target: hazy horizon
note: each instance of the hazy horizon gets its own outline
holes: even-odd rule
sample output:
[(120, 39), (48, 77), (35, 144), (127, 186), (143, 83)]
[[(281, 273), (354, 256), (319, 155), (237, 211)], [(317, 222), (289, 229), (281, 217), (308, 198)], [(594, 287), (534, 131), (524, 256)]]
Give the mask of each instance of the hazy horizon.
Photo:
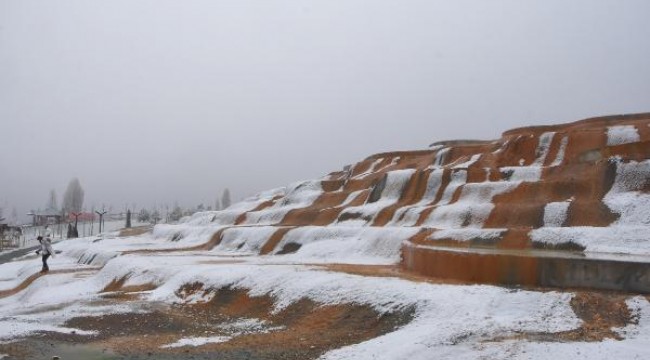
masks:
[(14, 206), (19, 212), (45, 207), (50, 189), (55, 189), (60, 201), (70, 179), (79, 178), (86, 194), (85, 206), (136, 204), (140, 207), (178, 202), (183, 206), (210, 205), (228, 187), (235, 201), (263, 190), (324, 175), (378, 152), (425, 148), (434, 141), (471, 138), (493, 139), (512, 127), (569, 122), (595, 116), (650, 111), (650, 22), (650, 1), (479, 1), (387, 0), (334, 2), (325, 0), (231, 1), (58, 1), (0, 0), (0, 205), (8, 216)]

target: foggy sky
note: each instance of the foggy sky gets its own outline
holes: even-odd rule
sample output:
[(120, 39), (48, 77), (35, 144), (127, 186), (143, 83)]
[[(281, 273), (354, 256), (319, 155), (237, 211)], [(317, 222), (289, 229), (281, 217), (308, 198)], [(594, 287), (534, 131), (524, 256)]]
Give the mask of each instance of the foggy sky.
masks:
[(236, 199), (302, 179), (316, 178), (380, 151), (424, 148), (433, 141), (461, 138), (492, 139), (511, 127), (572, 121), (591, 116), (650, 111), (650, 1), (578, 1), (392, 0), (303, 0), (107, 1), (0, 0), (0, 205), (24, 212), (31, 208), (44, 208), (51, 187), (61, 196), (70, 178), (78, 177), (86, 191), (86, 205), (136, 203), (140, 206), (178, 201), (183, 205), (210, 204), (228, 186)]

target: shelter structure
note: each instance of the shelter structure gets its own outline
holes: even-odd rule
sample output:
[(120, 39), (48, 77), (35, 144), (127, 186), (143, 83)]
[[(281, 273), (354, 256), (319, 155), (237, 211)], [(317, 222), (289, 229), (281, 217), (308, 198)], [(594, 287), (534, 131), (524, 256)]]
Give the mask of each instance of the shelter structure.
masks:
[(55, 210), (46, 210), (42, 211), (33, 211), (27, 214), (28, 216), (32, 216), (32, 226), (41, 226), (61, 223), (63, 216), (59, 211)]

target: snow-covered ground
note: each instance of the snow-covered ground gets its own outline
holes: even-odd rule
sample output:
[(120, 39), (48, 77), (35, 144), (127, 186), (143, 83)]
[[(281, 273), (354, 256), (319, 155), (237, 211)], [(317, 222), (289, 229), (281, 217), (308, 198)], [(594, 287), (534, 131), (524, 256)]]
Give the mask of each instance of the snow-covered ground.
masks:
[[(180, 299), (176, 291), (185, 284), (199, 282), (210, 288), (230, 288), (247, 290), (251, 296), (272, 295), (276, 312), (305, 297), (322, 304), (365, 304), (382, 313), (415, 308), (415, 317), (411, 322), (396, 331), (362, 343), (331, 351), (323, 355), (323, 359), (542, 358), (572, 359), (645, 358), (650, 355), (650, 304), (644, 297), (635, 297), (628, 300), (629, 307), (639, 322), (618, 330), (624, 339), (620, 341), (607, 340), (593, 343), (538, 342), (523, 340), (488, 341), (524, 332), (556, 332), (576, 329), (582, 323), (569, 306), (574, 294), (568, 292), (515, 290), (485, 285), (451, 285), (416, 282), (398, 278), (367, 277), (331, 271), (311, 264), (312, 257), (286, 256), (236, 256), (232, 251), (215, 249), (209, 252), (178, 252), (151, 254), (147, 253), (120, 255), (125, 250), (177, 247), (206, 242), (218, 226), (200, 231), (191, 227), (160, 225), (153, 233), (137, 237), (117, 238), (85, 238), (60, 242), (54, 246), (63, 253), (51, 260), (52, 274), (38, 278), (22, 291), (0, 297), (0, 340), (7, 342), (42, 330), (84, 334), (81, 330), (64, 327), (65, 320), (75, 317), (145, 311), (137, 306), (120, 303), (98, 306), (93, 301), (99, 299), (98, 293), (115, 279), (128, 278), (124, 286), (154, 284), (155, 290), (140, 293), (144, 302), (178, 303), (184, 301), (205, 301), (209, 298)], [(40, 260), (30, 255), (16, 261), (0, 265), (0, 294), (16, 287), (39, 270)], [(226, 337), (187, 338), (167, 346), (174, 347), (228, 341)], [(171, 230), (184, 231), (186, 236), (177, 241), (170, 241)]]

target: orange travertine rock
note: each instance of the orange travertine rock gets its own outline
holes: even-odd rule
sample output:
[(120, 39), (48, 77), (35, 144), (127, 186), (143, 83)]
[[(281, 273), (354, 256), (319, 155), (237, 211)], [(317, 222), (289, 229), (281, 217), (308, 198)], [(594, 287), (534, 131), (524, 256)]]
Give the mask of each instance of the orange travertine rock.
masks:
[[(322, 179), (294, 184), (278, 194), (261, 197), (248, 208), (235, 209), (229, 220), (220, 220), (223, 225), (274, 226), (280, 228), (261, 246), (263, 253), (274, 254), (287, 237), (300, 231), (306, 233), (292, 249), (320, 240), (368, 242), (364, 248), (383, 254), (394, 248), (401, 249), (402, 267), (426, 275), (475, 282), (532, 285), (600, 287), (650, 292), (650, 269), (644, 256), (650, 256), (650, 240), (644, 236), (650, 228), (650, 147), (650, 113), (593, 118), (562, 125), (525, 127), (506, 131), (500, 139), (492, 141), (468, 140), (437, 142), (424, 150), (389, 152), (374, 155)], [(607, 271), (632, 273), (636, 280), (623, 281)]]

